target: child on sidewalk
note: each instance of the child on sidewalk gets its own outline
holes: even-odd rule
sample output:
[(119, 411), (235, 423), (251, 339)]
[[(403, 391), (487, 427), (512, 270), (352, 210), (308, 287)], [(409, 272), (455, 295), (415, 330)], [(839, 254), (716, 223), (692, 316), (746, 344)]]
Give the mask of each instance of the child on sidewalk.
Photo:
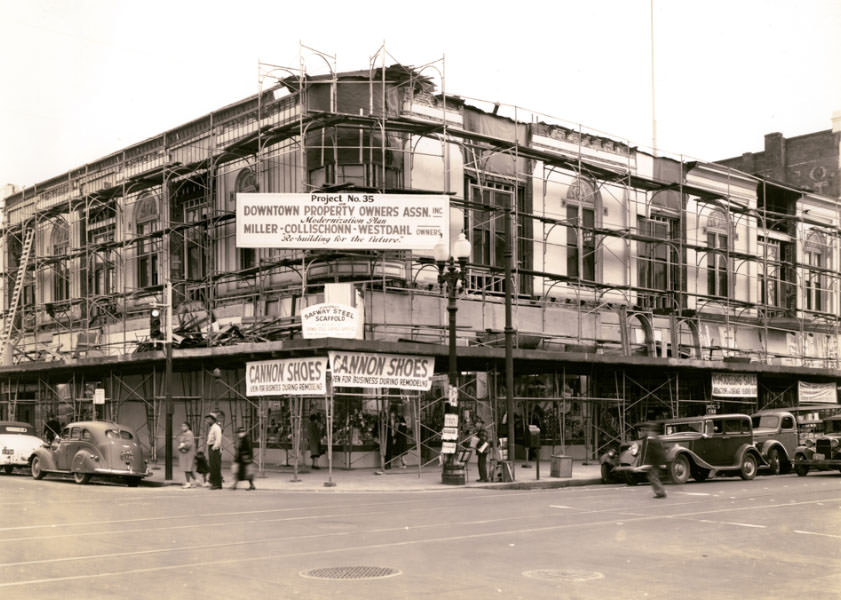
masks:
[(207, 488), (209, 484), (207, 480), (209, 471), (209, 465), (206, 457), (203, 451), (197, 451), (195, 458), (195, 471), (201, 476), (202, 480), (202, 486)]

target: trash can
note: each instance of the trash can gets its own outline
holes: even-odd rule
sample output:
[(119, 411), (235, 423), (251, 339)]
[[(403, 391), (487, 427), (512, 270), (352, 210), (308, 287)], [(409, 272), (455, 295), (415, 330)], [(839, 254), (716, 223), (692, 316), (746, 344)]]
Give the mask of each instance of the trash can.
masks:
[(551, 469), (550, 473), (551, 477), (565, 478), (572, 477), (572, 457), (564, 455), (551, 455)]
[(442, 483), (450, 485), (466, 485), (466, 474), (465, 465), (462, 463), (446, 463), (443, 465), (442, 476)]

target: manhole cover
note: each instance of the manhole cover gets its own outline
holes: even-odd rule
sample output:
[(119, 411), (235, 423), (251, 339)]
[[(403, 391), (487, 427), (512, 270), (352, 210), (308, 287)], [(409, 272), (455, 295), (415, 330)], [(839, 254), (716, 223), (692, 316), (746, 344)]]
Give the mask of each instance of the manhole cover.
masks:
[(301, 577), (310, 578), (340, 580), (356, 580), (382, 578), (393, 577), (402, 573), (397, 569), (380, 567), (360, 566), (348, 566), (344, 567), (331, 567), (307, 570), (300, 573)]
[(523, 572), (523, 575), (530, 578), (560, 582), (583, 582), (601, 579), (605, 576), (602, 573), (593, 571), (562, 569), (537, 569)]

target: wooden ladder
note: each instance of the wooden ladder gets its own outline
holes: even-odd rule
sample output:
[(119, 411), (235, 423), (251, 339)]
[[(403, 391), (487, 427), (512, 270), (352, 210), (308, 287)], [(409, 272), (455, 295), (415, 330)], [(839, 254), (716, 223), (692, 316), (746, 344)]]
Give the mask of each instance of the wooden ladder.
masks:
[(10, 358), (6, 356), (8, 350), (6, 346), (10, 339), (15, 327), (15, 322), (19, 306), (26, 273), (34, 239), (35, 228), (33, 227), (26, 230), (14, 288), (11, 301), (10, 308), (7, 314), (5, 326), (0, 337), (0, 350), (4, 358), (4, 362)]

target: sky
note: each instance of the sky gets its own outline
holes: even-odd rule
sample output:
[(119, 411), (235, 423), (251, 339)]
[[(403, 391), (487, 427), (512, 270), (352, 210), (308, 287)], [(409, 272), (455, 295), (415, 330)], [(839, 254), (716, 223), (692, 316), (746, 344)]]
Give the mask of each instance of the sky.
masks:
[[(362, 70), (384, 44), (390, 63), (444, 66), (447, 93), (526, 108), (645, 148), (652, 146), (652, 70), (650, 0), (457, 1), (323, 1), (315, 3), (247, 0), (201, 0), (0, 0), (0, 185), (31, 186), (258, 92), (258, 62), (296, 67), (301, 44), (336, 57), (338, 71)], [(832, 112), (841, 108), (841, 0), (654, 0), (654, 98), (658, 152), (710, 161), (762, 150), (764, 135), (773, 131), (790, 136), (830, 129)], [(312, 74), (325, 72), (324, 62), (305, 49), (306, 69)], [(435, 69), (423, 71), (441, 85)]]

